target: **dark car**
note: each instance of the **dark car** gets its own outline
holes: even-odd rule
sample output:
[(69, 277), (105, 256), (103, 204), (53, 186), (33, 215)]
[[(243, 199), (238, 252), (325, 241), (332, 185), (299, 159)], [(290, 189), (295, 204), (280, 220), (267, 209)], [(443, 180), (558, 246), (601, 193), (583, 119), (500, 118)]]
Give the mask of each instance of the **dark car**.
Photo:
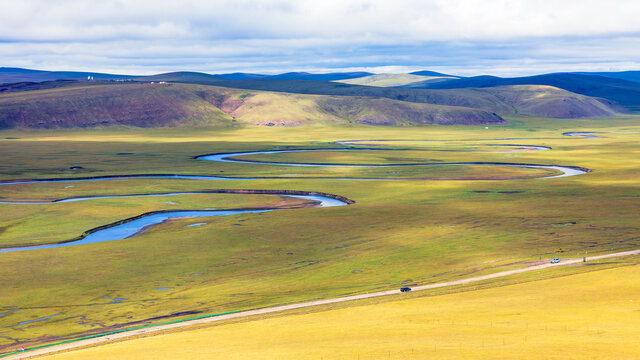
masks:
[(408, 292), (412, 290), (410, 287), (403, 287), (399, 289), (401, 290), (399, 291), (404, 292)]

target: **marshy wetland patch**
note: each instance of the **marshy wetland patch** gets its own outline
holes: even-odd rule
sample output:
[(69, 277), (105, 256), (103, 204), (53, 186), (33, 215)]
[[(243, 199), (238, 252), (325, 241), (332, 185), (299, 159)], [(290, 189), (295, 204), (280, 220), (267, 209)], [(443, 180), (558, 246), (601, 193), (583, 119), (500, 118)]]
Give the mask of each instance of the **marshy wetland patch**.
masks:
[[(87, 333), (87, 322), (78, 325), (77, 319), (88, 314), (96, 331), (165, 315), (169, 303), (175, 312), (197, 309), (205, 314), (256, 308), (371, 291), (381, 287), (396, 288), (408, 279), (418, 284), (502, 269), (501, 263), (484, 263), (509, 258), (509, 264), (535, 260), (559, 247), (570, 249), (590, 244), (589, 254), (640, 246), (632, 235), (640, 231), (636, 217), (638, 204), (623, 196), (640, 194), (635, 183), (620, 180), (634, 178), (634, 156), (620, 160), (616, 153), (634, 154), (636, 143), (627, 141), (570, 138), (560, 135), (557, 127), (577, 128), (560, 122), (548, 122), (549, 129), (538, 128), (536, 135), (553, 150), (505, 152), (439, 152), (437, 159), (448, 161), (493, 161), (513, 163), (557, 164), (598, 169), (597, 173), (561, 178), (535, 179), (545, 175), (543, 170), (487, 166), (429, 167), (432, 179), (415, 179), (422, 169), (320, 168), (296, 167), (294, 177), (290, 166), (255, 163), (215, 163), (191, 159), (199, 154), (248, 152), (292, 146), (296, 149), (332, 146), (340, 139), (437, 138), (478, 139), (477, 129), (451, 128), (399, 129), (338, 129), (317, 133), (295, 129), (245, 129), (224, 134), (213, 131), (176, 136), (170, 129), (122, 133), (123, 141), (113, 141), (115, 134), (95, 131), (85, 143), (87, 135), (51, 132), (46, 139), (4, 143), (17, 149), (0, 148), (5, 154), (1, 177), (6, 180), (75, 176), (52, 171), (78, 164), (90, 164), (97, 176), (148, 174), (183, 174), (206, 176), (223, 171), (230, 177), (244, 180), (172, 178), (133, 178), (104, 181), (0, 186), (0, 196), (16, 200), (28, 193), (30, 200), (55, 199), (78, 196), (201, 191), (216, 189), (296, 189), (337, 194), (356, 200), (356, 205), (324, 209), (306, 208), (207, 220), (207, 226), (187, 227), (198, 220), (180, 220), (164, 223), (126, 241), (54, 249), (55, 257), (45, 251), (2, 254), (4, 276), (0, 280), (0, 302), (8, 308), (30, 307), (35, 309), (0, 317), (0, 353), (16, 348), (12, 339), (44, 343), (55, 337), (67, 338)], [(205, 198), (198, 196), (169, 199), (165, 198), (111, 199), (96, 207), (87, 202), (50, 204), (43, 207), (0, 204), (0, 241), (4, 244), (46, 239), (70, 239), (87, 229), (157, 209), (223, 208), (271, 206), (278, 200), (238, 195)], [(399, 152), (273, 154), (270, 161), (371, 163)], [(524, 138), (529, 132), (515, 127), (481, 135), (487, 138)], [(64, 314), (51, 321), (29, 323), (30, 336), (6, 327), (56, 313)], [(114, 156), (116, 152), (166, 154), (162, 157)], [(629, 233), (628, 242), (604, 244), (602, 240)], [(104, 289), (114, 289), (113, 296), (128, 300), (110, 304)], [(337, 180), (372, 176), (386, 177), (385, 181)], [(425, 159), (437, 158), (418, 151), (402, 158)], [(394, 171), (406, 171), (407, 180), (396, 181)], [(593, 227), (559, 225), (575, 220)], [(526, 172), (532, 173), (528, 179), (510, 181)], [(55, 310), (35, 308), (40, 304), (59, 307)], [(155, 285), (157, 278), (169, 281)], [(56, 293), (55, 303), (50, 296), (53, 289)], [(20, 218), (24, 223), (11, 226)]]

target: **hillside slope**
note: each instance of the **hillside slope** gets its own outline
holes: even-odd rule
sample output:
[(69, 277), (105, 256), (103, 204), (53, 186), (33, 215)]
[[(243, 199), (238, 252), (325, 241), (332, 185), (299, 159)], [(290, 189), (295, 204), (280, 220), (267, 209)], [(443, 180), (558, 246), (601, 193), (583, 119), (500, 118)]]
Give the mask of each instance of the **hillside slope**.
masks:
[(501, 101), (508, 105), (513, 107), (515, 113), (520, 115), (539, 116), (554, 118), (577, 118), (598, 117), (614, 115), (617, 112), (609, 105), (590, 97), (569, 92), (565, 90), (550, 86), (540, 85), (515, 85), (511, 86), (504, 86), (479, 89), (475, 89), (475, 91), (483, 92), (494, 96)]
[(222, 111), (213, 105), (203, 100), (192, 92), (176, 91), (180, 87), (146, 84), (131, 84), (127, 85), (112, 85), (68, 88), (12, 93), (0, 96), (0, 128), (51, 128), (86, 127), (116, 125), (129, 125), (143, 127), (190, 125), (221, 125), (230, 123), (231, 119)]
[(229, 126), (241, 124), (271, 126), (295, 126), (363, 124), (378, 125), (455, 124), (495, 124), (505, 122), (499, 115), (476, 109), (404, 102), (387, 99), (292, 94), (242, 90), (189, 84), (146, 84), (112, 84), (72, 87), (11, 93), (0, 95), (0, 128), (56, 128), (122, 125), (145, 127), (178, 126)]
[(0, 84), (0, 94), (20, 92), (30, 91), (51, 89), (68, 87), (89, 86), (103, 85), (106, 83), (102, 81), (86, 81), (64, 80), (57, 80), (53, 81), (33, 82), (22, 82), (14, 83)]
[[(296, 80), (276, 80), (270, 79), (248, 80), (220, 80), (203, 77), (198, 79), (184, 82), (245, 89), (305, 94), (375, 97), (410, 102), (481, 109), (493, 113), (504, 115), (520, 114), (533, 116), (579, 118), (599, 117), (618, 113), (610, 102), (597, 99), (550, 87), (532, 88), (506, 87), (498, 90), (476, 89), (445, 89), (441, 90), (429, 89), (390, 88), (354, 85), (335, 82)], [(554, 110), (550, 111), (543, 106), (554, 98)], [(173, 80), (167, 75), (164, 81), (176, 81), (180, 83), (180, 79)], [(530, 93), (524, 97), (523, 92)], [(448, 83), (456, 80), (452, 80), (443, 83)]]
[(490, 76), (481, 76), (470, 78), (450, 80), (449, 81), (432, 84), (426, 84), (425, 87), (431, 89), (445, 89), (478, 88), (491, 87), (509, 85), (546, 85), (555, 87), (579, 94), (595, 97), (607, 99), (623, 106), (630, 110), (636, 111), (640, 110), (640, 83), (616, 78), (592, 75), (586, 75), (574, 73), (559, 73), (555, 74), (550, 74), (526, 77), (514, 78), (502, 78)]

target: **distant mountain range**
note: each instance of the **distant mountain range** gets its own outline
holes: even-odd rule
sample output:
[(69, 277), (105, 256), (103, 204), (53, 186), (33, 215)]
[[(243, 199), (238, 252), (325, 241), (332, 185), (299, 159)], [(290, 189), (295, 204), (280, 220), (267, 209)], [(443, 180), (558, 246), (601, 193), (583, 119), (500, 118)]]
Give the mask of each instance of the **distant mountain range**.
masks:
[(640, 82), (640, 71), (623, 71), (619, 72), (578, 72), (574, 74), (588, 75), (599, 76), (614, 78), (625, 80), (629, 81)]
[(461, 78), (461, 76), (455, 75), (446, 74), (433, 71), (421, 70), (423, 71), (418, 71), (409, 73), (409, 74), (414, 75), (425, 76), (440, 77), (444, 77)]
[[(25, 69), (21, 68), (0, 67), (0, 84), (6, 83), (29, 82), (38, 82), (58, 80), (87, 80), (88, 77), (93, 77), (93, 80), (131, 80), (135, 79), (142, 80), (146, 76), (132, 75), (118, 75), (101, 73), (66, 71), (49, 71)], [(271, 79), (333, 81), (369, 76), (374, 74), (366, 72), (345, 72), (314, 74), (306, 72), (291, 72), (274, 75), (243, 73), (239, 72), (235, 73), (210, 75), (220, 79), (239, 80)], [(198, 74), (201, 76), (209, 75), (204, 73), (180, 72), (184, 74)]]
[(94, 80), (123, 80), (135, 78), (135, 76), (109, 74), (85, 72), (65, 71), (51, 71), (33, 70), (20, 68), (0, 67), (0, 84), (7, 83), (30, 82), (38, 82), (60, 80), (87, 80), (88, 77), (92, 76)]
[[(57, 80), (83, 80), (92, 75), (95, 80), (115, 80), (138, 79), (146, 77), (138, 75), (123, 75), (92, 72), (35, 70), (22, 68), (8, 67), (0, 67), (0, 84), (20, 82), (37, 82)], [(290, 80), (302, 80), (333, 81), (360, 78), (375, 75), (381, 75), (368, 72), (342, 72), (324, 73), (290, 72), (273, 75), (237, 72), (233, 73), (216, 74), (210, 75), (224, 79), (235, 80), (273, 79)], [(544, 74), (539, 76), (566, 74), (573, 74), (606, 77), (636, 82), (640, 82), (640, 71), (622, 71), (618, 72), (575, 72)], [(402, 74), (384, 74), (388, 75), (413, 75), (431, 77), (439, 77), (465, 79), (466, 77), (425, 70)], [(502, 79), (498, 77), (486, 75), (473, 77), (471, 79), (487, 78)], [(514, 79), (530, 79), (535, 77), (523, 77)], [(192, 72), (193, 74), (208, 75), (200, 72)]]
[(383, 87), (404, 87), (408, 85), (412, 85), (409, 87), (422, 87), (430, 83), (441, 82), (459, 78), (457, 77), (438, 75), (427, 75), (405, 74), (378, 74), (361, 77), (339, 80), (334, 81), (354, 85), (361, 85)]
[(217, 74), (217, 76), (223, 78), (231, 80), (242, 80), (265, 79), (299, 80), (333, 81), (340, 80), (364, 77), (369, 76), (374, 74), (366, 72), (349, 72), (331, 73), (315, 74), (304, 72), (291, 72), (275, 75), (269, 75), (245, 73)]
[[(463, 77), (425, 70), (404, 74), (374, 74), (366, 72), (354, 72), (314, 74), (306, 72), (292, 72), (274, 75), (243, 73), (220, 74), (214, 75), (196, 72), (179, 72), (146, 76), (138, 76), (68, 71), (47, 71), (2, 67), (0, 71), (0, 84), (32, 82), (37, 83), (56, 80), (86, 80), (90, 76), (93, 80), (114, 81), (137, 81), (141, 82), (162, 81), (195, 83), (238, 88), (311, 94), (385, 97), (396, 100), (419, 102), (432, 102), (424, 93), (415, 93), (408, 89), (443, 89), (484, 88), (511, 85), (547, 85), (579, 94), (609, 100), (613, 106), (618, 105), (628, 111), (640, 111), (640, 71), (555, 73), (524, 77), (508, 78), (489, 76)], [(375, 89), (364, 89), (356, 87), (348, 87), (347, 84), (370, 87)], [(391, 88), (401, 88), (406, 90), (379, 90), (384, 87)], [(442, 105), (452, 105), (450, 101), (436, 102)], [(346, 83), (336, 85), (335, 81)]]

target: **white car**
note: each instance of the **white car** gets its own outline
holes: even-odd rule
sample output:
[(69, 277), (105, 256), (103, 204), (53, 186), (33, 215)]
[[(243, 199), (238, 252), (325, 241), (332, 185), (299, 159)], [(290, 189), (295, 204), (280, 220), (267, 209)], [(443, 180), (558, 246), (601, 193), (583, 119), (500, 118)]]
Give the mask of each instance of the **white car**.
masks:
[(560, 259), (558, 258), (554, 258), (549, 262), (552, 264), (561, 262), (560, 261)]

